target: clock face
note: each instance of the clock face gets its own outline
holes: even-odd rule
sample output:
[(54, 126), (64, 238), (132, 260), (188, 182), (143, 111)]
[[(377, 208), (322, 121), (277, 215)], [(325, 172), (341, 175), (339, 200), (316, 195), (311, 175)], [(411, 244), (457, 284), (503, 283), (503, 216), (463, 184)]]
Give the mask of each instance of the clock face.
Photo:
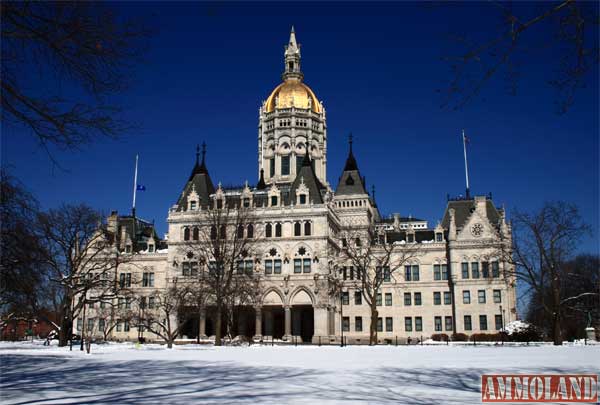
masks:
[(476, 224), (472, 225), (470, 230), (471, 230), (472, 235), (476, 237), (480, 237), (481, 236), (483, 232), (483, 228), (482, 224), (478, 223), (474, 223)]

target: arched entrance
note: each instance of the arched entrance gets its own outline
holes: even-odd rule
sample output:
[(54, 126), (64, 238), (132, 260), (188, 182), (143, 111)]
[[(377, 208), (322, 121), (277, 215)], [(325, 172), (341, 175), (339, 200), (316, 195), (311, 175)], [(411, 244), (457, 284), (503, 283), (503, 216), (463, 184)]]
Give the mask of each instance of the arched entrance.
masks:
[(292, 306), (291, 305), (292, 327), (292, 335), (296, 336), (300, 336), (303, 342), (311, 342), (314, 334), (314, 317), (313, 300), (310, 294), (305, 289), (299, 289), (294, 295), (291, 300)]
[(276, 339), (281, 339), (285, 333), (285, 319), (282, 296), (274, 290), (272, 290), (266, 294), (263, 300), (262, 315), (263, 320), (262, 325), (262, 334), (265, 336), (270, 336)]

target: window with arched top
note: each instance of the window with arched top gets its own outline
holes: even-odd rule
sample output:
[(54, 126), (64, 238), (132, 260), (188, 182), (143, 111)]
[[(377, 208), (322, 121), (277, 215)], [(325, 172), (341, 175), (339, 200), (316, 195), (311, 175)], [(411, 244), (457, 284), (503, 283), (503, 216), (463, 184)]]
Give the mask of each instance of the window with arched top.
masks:
[(212, 225), (211, 228), (210, 234), (211, 240), (213, 240), (217, 239), (217, 230), (216, 226)]
[(272, 226), (269, 222), (265, 227), (265, 237), (272, 237)]
[(199, 240), (199, 229), (198, 227), (194, 227), (193, 230), (193, 240)]
[(220, 239), (226, 239), (226, 227), (225, 225), (221, 225), (220, 230)]
[(281, 237), (282, 235), (282, 225), (279, 223), (277, 223), (275, 227), (275, 236), (277, 237)]
[(185, 229), (184, 227), (184, 240), (186, 241), (190, 240), (190, 229), (186, 227)]
[(301, 226), (300, 222), (295, 222), (294, 225), (294, 236), (301, 236)]
[(304, 235), (306, 236), (310, 236), (311, 234), (311, 223), (309, 222), (305, 222), (304, 225)]
[(253, 238), (254, 236), (254, 228), (252, 224), (249, 224), (247, 227), (247, 238)]
[(244, 229), (243, 225), (239, 225), (237, 229), (237, 238), (239, 239), (243, 239), (244, 235)]

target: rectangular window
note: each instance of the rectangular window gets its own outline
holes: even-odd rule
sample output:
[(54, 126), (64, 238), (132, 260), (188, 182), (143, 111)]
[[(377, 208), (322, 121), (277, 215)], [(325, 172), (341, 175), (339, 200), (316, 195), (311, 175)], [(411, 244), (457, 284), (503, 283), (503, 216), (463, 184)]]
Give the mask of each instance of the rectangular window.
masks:
[(245, 271), (246, 275), (252, 275), (253, 273), (253, 261), (251, 260), (246, 260), (245, 263)]
[(412, 317), (405, 317), (405, 331), (410, 332), (412, 332)]
[(495, 328), (496, 330), (500, 330), (503, 328), (502, 315), (495, 315)]
[(472, 323), (471, 316), (469, 315), (464, 315), (464, 329), (467, 331), (471, 331), (472, 329)]
[(404, 293), (404, 305), (406, 306), (410, 306), (412, 304), (411, 299), (411, 294), (409, 293)]
[(441, 242), (443, 241), (443, 237), (442, 233), (438, 233), (440, 232), (436, 233), (436, 242)]
[(382, 295), (381, 293), (377, 293), (376, 296), (376, 306), (381, 306), (382, 304)]
[(493, 297), (494, 303), (501, 303), (501, 290), (493, 290)]
[(487, 330), (487, 316), (485, 315), (481, 315), (479, 316), (480, 324), (480, 330)]
[(413, 265), (411, 266), (412, 270), (412, 281), (419, 281), (420, 277), (419, 272), (419, 266), (417, 265)]
[[(198, 276), (199, 270), (199, 263), (197, 262), (191, 262), (190, 265), (190, 276)], [(154, 285), (154, 273), (151, 273), (150, 281), (150, 285), (148, 286), (153, 287)]]
[(244, 262), (240, 260), (240, 261), (237, 262), (237, 274), (243, 274), (244, 272)]
[(285, 176), (290, 174), (290, 156), (288, 155), (286, 156), (282, 156), (281, 159), (281, 174)]
[(311, 259), (307, 258), (308, 259), (303, 259), (303, 273), (310, 273), (311, 271)]
[(81, 332), (83, 324), (83, 323), (82, 319), (78, 319), (77, 322), (77, 326), (76, 328), (78, 332)]
[(131, 303), (132, 299), (128, 297), (125, 300), (125, 309), (131, 309)]
[(434, 292), (433, 295), (434, 301), (434, 305), (441, 305), (441, 293), (439, 292)]
[(117, 332), (121, 332), (122, 330), (122, 323), (119, 321), (118, 321), (116, 326), (116, 330)]
[(386, 266), (386, 267), (383, 268), (383, 281), (386, 282), (390, 282), (391, 280), (391, 275), (390, 268)]
[(447, 305), (451, 305), (451, 296), (450, 292), (444, 292), (444, 304)]
[(341, 299), (342, 297), (342, 305), (349, 305), (349, 292), (345, 291), (347, 292), (342, 292)]
[(360, 332), (362, 331), (362, 317), (355, 317), (355, 331)]
[(461, 262), (462, 274), (462, 278), (465, 279), (469, 279), (469, 263), (467, 262), (463, 262), (462, 264)]
[(362, 305), (362, 292), (360, 291), (355, 291), (354, 296), (354, 304), (357, 305)]
[(274, 274), (281, 274), (281, 269), (282, 263), (280, 259), (276, 259), (275, 261), (274, 259)]
[(124, 322), (124, 332), (128, 332), (130, 331), (130, 327), (129, 322), (130, 321), (126, 320)]
[(294, 273), (302, 273), (302, 259), (294, 259)]
[(345, 332), (349, 332), (350, 330), (350, 318), (348, 317), (343, 317), (342, 322), (342, 330)]
[(405, 268), (405, 281), (410, 281), (412, 280), (411, 273), (411, 267), (410, 265), (406, 265)]
[(102, 332), (104, 331), (105, 327), (105, 320), (103, 319), (99, 319), (98, 322), (98, 330)]
[(149, 309), (153, 309), (155, 306), (155, 297), (148, 297), (148, 307)]
[(446, 264), (442, 264), (441, 267), (441, 272), (442, 280), (448, 280), (448, 275), (447, 266)]
[[(148, 247), (148, 251), (151, 253), (155, 252), (154, 251), (154, 245), (149, 245)], [(194, 203), (194, 207), (191, 209), (195, 209), (195, 201)]]
[(91, 318), (87, 320), (87, 332), (92, 332), (94, 328), (94, 320), (95, 319)]
[(483, 262), (481, 263), (482, 267), (482, 278), (488, 278), (490, 277), (489, 270), (489, 262)]
[(434, 318), (434, 327), (435, 331), (442, 331), (442, 318), (441, 316), (437, 316), (435, 317)]
[(278, 197), (276, 196), (271, 196), (271, 206), (277, 206), (278, 204)]
[(422, 305), (422, 300), (421, 293), (419, 292), (415, 292), (414, 295), (414, 305)]
[(125, 273), (121, 273), (119, 277), (119, 284), (120, 288), (124, 288), (125, 286)]
[(275, 173), (275, 159), (273, 158), (271, 158), (269, 162), (269, 169), (270, 177), (274, 177)]
[(377, 331), (379, 332), (383, 332), (383, 321), (381, 317), (380, 316), (377, 320)]
[(477, 262), (472, 262), (471, 265), (471, 269), (472, 277), (473, 279), (477, 279), (480, 277), (479, 270), (479, 263)]
[(499, 264), (497, 261), (493, 261), (495, 262), (492, 262), (492, 276), (493, 278), (497, 278), (500, 276), (499, 271)]
[(392, 306), (392, 293), (385, 293), (385, 305), (388, 306)]
[(268, 275), (273, 273), (273, 262), (270, 260), (265, 260), (265, 274), (267, 274)]
[(391, 317), (386, 317), (386, 332), (392, 332), (393, 330), (393, 318)]
[(185, 276), (190, 276), (190, 262), (182, 262), (182, 275)]
[(421, 331), (423, 330), (423, 326), (422, 317), (415, 317), (415, 331)]
[(434, 280), (441, 280), (441, 269), (439, 264), (436, 264), (432, 267), (434, 267), (433, 272), (434, 270)]
[(463, 293), (463, 304), (470, 304), (471, 302), (470, 291), (468, 290), (464, 290)]
[(153, 287), (154, 285), (154, 273), (146, 272), (144, 272), (143, 275), (142, 286), (145, 287)]
[(447, 331), (451, 331), (453, 330), (452, 317), (450, 316), (446, 316), (445, 319), (445, 330)]
[(146, 307), (146, 297), (141, 297), (140, 300), (140, 307), (141, 309), (145, 309)]
[(243, 207), (245, 208), (249, 208), (250, 206), (250, 198), (247, 198), (247, 197), (243, 199)]
[(478, 303), (482, 304), (486, 303), (486, 295), (485, 290), (478, 290)]

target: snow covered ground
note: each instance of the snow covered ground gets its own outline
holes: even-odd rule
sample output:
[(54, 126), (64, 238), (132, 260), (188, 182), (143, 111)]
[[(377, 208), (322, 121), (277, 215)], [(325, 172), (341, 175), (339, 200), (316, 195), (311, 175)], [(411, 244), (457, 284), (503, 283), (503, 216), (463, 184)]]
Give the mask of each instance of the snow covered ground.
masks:
[(458, 404), (480, 403), (480, 375), (484, 373), (512, 372), (517, 373), (600, 373), (600, 346), (481, 347), (465, 346), (353, 346), (347, 347), (283, 346), (220, 347), (191, 345), (177, 346), (171, 350), (159, 345), (136, 346), (128, 343), (92, 346), (92, 353), (88, 355), (77, 347), (71, 352), (69, 348), (45, 347), (40, 342), (0, 343), (0, 404), (107, 403), (130, 404), (211, 403), (260, 403), (281, 404), (300, 403), (323, 404), (345, 403)]

